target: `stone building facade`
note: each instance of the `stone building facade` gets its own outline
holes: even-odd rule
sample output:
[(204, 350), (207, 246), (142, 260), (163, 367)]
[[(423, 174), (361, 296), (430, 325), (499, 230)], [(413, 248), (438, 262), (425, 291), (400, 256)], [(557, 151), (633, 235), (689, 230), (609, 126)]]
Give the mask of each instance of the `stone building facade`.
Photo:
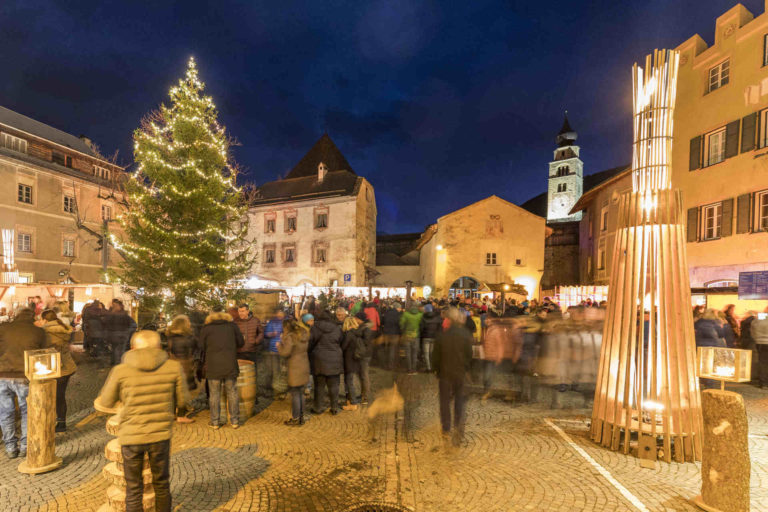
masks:
[(355, 174), (348, 162), (327, 134), (322, 136), (285, 178), (258, 186), (257, 198), (249, 211), (251, 232), (249, 237), (256, 241), (259, 257), (253, 269), (253, 277), (274, 282), (283, 287), (308, 286), (366, 286), (373, 276), (376, 257), (376, 207), (374, 189), (366, 179)]
[(124, 200), (118, 185), (124, 177), (124, 169), (108, 161), (98, 153), (88, 139), (71, 135), (0, 106), (0, 182), (6, 184), (0, 188), (0, 229), (13, 234), (12, 244), (3, 244), (3, 253), (12, 251), (18, 273), (18, 282), (48, 284), (71, 283), (103, 283), (103, 270), (116, 262), (119, 255), (102, 241), (105, 230), (117, 230), (116, 219), (124, 207)]

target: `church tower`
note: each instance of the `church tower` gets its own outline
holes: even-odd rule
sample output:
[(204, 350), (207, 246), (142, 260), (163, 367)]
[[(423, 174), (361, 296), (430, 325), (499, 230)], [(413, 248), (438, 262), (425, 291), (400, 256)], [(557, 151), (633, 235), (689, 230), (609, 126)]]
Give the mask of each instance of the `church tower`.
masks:
[(569, 212), (581, 196), (583, 192), (583, 163), (579, 157), (579, 148), (575, 143), (578, 134), (570, 127), (566, 112), (563, 125), (556, 139), (558, 147), (554, 152), (554, 159), (549, 165), (549, 171), (547, 205), (547, 223), (578, 221), (582, 218), (581, 211), (570, 216)]

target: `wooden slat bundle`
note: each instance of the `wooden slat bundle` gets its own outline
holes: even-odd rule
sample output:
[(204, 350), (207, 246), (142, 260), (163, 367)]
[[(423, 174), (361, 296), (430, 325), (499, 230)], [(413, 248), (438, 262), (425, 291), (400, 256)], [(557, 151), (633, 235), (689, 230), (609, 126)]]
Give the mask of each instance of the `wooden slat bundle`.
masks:
[[(638, 446), (655, 446), (661, 439), (664, 460), (685, 461), (701, 460), (702, 418), (698, 380), (695, 374), (695, 345), (685, 247), (686, 240), (681, 193), (671, 185), (672, 126), (679, 55), (672, 50), (656, 51), (646, 58), (645, 68), (633, 66), (634, 118), (633, 164), (633, 190), (622, 197), (610, 280), (608, 306), (592, 417), (591, 438), (604, 446), (629, 453), (634, 431), (637, 435)], [(656, 449), (650, 456), (656, 459)]]

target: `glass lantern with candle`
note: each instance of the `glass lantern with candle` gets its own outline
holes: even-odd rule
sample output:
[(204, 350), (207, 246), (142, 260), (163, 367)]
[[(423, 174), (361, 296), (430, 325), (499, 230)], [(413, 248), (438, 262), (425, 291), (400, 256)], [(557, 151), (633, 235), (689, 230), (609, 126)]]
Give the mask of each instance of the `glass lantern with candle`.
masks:
[(723, 388), (725, 382), (749, 382), (751, 379), (751, 362), (752, 354), (751, 350), (745, 350), (732, 348), (716, 347), (698, 347), (698, 374), (700, 378), (711, 379), (721, 381)]
[(30, 382), (35, 381), (54, 379), (61, 376), (60, 352), (53, 348), (47, 348), (45, 349), (25, 351), (25, 375)]

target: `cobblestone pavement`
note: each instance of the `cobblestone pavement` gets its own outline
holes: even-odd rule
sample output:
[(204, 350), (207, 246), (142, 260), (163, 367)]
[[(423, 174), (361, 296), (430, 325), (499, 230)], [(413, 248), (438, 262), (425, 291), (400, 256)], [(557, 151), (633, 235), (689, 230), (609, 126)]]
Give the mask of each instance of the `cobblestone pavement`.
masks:
[[(289, 414), (288, 400), (264, 404), (262, 410), (237, 431), (227, 427), (214, 431), (207, 428), (208, 411), (200, 411), (193, 424), (175, 426), (172, 444), (172, 489), (176, 511), (342, 511), (359, 502), (384, 501), (419, 511), (555, 511), (638, 510), (545, 420), (550, 420), (651, 511), (694, 511), (688, 500), (700, 490), (700, 465), (658, 463), (655, 470), (640, 468), (637, 459), (603, 449), (588, 440), (588, 410), (581, 395), (569, 392), (560, 396), (569, 408), (550, 410), (548, 390), (540, 390), (538, 403), (522, 406), (505, 400), (503, 394), (483, 403), (475, 393), (469, 401), (466, 439), (460, 448), (449, 447), (442, 441), (438, 423), (435, 378), (423, 374), (395, 376), (406, 401), (405, 412), (369, 422), (362, 411), (314, 416), (302, 429), (282, 425)], [(104, 429), (105, 417), (93, 414), (91, 404), (107, 373), (91, 360), (82, 362), (68, 390), (70, 412), (68, 433), (57, 435), (57, 454), (64, 458), (64, 468), (35, 477), (16, 472), (19, 460), (0, 459), (0, 511), (95, 511), (105, 500), (106, 482), (100, 473), (106, 463), (102, 451), (110, 437)], [(768, 393), (748, 386), (738, 386), (747, 400), (751, 429), (752, 481), (752, 510), (768, 510)], [(377, 389), (392, 385), (393, 377), (389, 372), (373, 370)]]

